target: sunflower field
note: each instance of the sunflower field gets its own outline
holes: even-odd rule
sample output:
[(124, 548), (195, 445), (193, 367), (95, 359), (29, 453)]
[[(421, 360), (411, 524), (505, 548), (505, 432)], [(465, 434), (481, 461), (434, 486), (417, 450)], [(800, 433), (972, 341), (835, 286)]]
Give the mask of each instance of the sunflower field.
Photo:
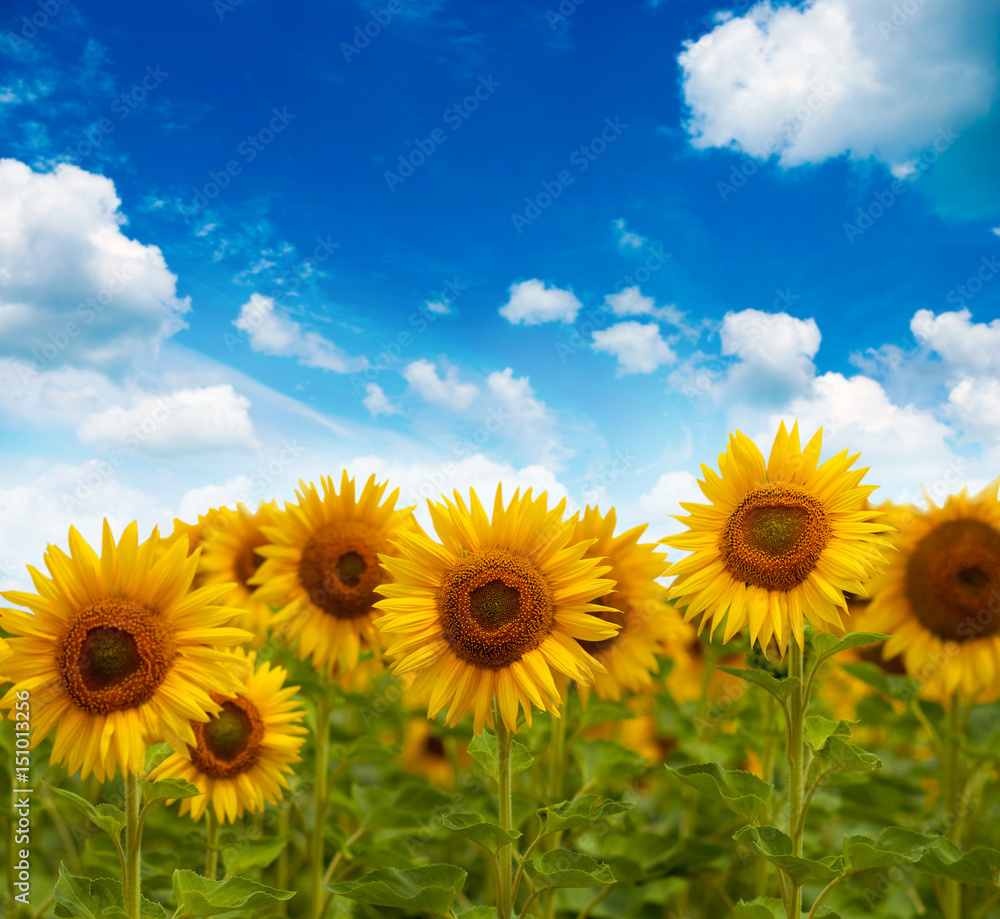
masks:
[(213, 509), (163, 535), (105, 526), (100, 545), (89, 545), (75, 529), (28, 571), (35, 591), (6, 591), (0, 617), (0, 769), (5, 919), (191, 919), (210, 916), (603, 919), (987, 919), (1000, 916), (1000, 616), (1000, 482), (922, 506), (869, 503), (873, 490), (856, 454), (821, 458), (821, 432), (805, 442), (781, 424), (768, 457), (738, 431), (700, 481), (705, 503), (684, 504), (681, 533), (656, 541), (667, 520), (622, 531), (611, 508), (570, 513), (543, 493), (455, 491), (428, 503), (426, 528), (387, 482), (324, 479), (301, 484), (292, 501)]

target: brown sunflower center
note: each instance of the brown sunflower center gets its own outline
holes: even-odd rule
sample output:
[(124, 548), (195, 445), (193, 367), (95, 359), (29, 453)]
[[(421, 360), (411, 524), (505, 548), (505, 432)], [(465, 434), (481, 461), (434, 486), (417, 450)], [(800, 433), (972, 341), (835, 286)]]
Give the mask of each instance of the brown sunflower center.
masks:
[(447, 759), (447, 755), (443, 739), (435, 735), (429, 735), (425, 740), (424, 745), (425, 753), (429, 756), (436, 759)]
[(241, 695), (233, 699), (222, 700), (213, 696), (222, 706), (222, 711), (205, 723), (193, 723), (192, 727), (196, 738), (196, 746), (189, 749), (192, 762), (200, 772), (216, 778), (231, 778), (253, 767), (259, 759), (264, 733), (264, 725), (257, 709), (245, 696)]
[(539, 645), (553, 628), (554, 612), (550, 589), (546, 580), (529, 560), (503, 549), (491, 549), (466, 557), (449, 572), (438, 594), (438, 605), (445, 639), (459, 658), (468, 663), (484, 669), (498, 670), (508, 666)]
[(151, 699), (166, 676), (173, 662), (176, 647), (163, 620), (140, 603), (121, 597), (107, 597), (85, 607), (74, 616), (60, 638), (58, 657), (60, 674), (68, 694), (79, 707), (93, 714), (104, 713), (137, 707)]
[(983, 521), (968, 519), (945, 521), (934, 529), (918, 543), (907, 563), (905, 587), (907, 596), (916, 616), (925, 627), (945, 641), (966, 642), (1000, 633), (1000, 532)]
[(827, 512), (820, 501), (797, 486), (773, 483), (755, 487), (735, 509), (727, 522), (721, 544), (722, 557), (727, 569), (737, 579), (767, 590), (788, 591), (806, 580), (814, 569), (831, 536), (831, 528)]
[(311, 541), (303, 550), (299, 566), (299, 577), (313, 604), (338, 619), (353, 619), (369, 614), (376, 599), (374, 589), (386, 579), (377, 558), (377, 541), (373, 532), (367, 528), (356, 525), (349, 526), (329, 525), (318, 530)]
[[(614, 610), (612, 611), (602, 611), (592, 614), (606, 622), (615, 623), (623, 627), (616, 634), (606, 639), (596, 641), (578, 640), (578, 642), (587, 653), (595, 655), (612, 647), (619, 641), (623, 633), (627, 620), (627, 616), (625, 612)], [(617, 605), (612, 594), (597, 599), (593, 602), (599, 605), (610, 606)]]
[(245, 588), (252, 591), (253, 587), (248, 586), (248, 581), (256, 572), (265, 559), (255, 551), (267, 542), (261, 542), (255, 545), (245, 544), (236, 555), (234, 562), (234, 572), (240, 584)]

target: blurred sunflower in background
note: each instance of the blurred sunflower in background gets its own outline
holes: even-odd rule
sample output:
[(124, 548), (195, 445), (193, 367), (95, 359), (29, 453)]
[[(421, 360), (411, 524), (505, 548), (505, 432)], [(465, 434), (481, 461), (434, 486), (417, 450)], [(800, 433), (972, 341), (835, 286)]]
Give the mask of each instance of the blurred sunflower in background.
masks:
[(455, 772), (454, 750), (446, 732), (442, 731), (439, 726), (422, 715), (411, 718), (405, 725), (402, 746), (402, 752), (398, 759), (399, 764), (407, 771), (424, 777), (433, 783), (447, 788), (454, 784)]
[(1000, 502), (998, 497), (999, 478), (971, 498), (967, 489), (948, 497), (940, 508), (925, 491), (926, 511), (911, 505), (887, 505), (883, 506), (897, 530), (893, 542), (897, 550), (884, 574), (873, 582), (867, 615), (869, 628), (894, 636), (884, 644), (883, 657), (888, 661), (901, 656), (907, 674), (922, 685), (925, 696), (946, 700), (956, 692), (969, 699), (984, 701), (995, 698), (1000, 690)]
[(2, 638), (0, 638), (0, 663), (12, 654), (10, 645)]
[(163, 548), (165, 549), (175, 541), (183, 537), (187, 537), (188, 553), (193, 553), (200, 545), (206, 529), (211, 530), (213, 521), (219, 513), (220, 508), (210, 508), (203, 514), (199, 514), (196, 523), (190, 524), (178, 518), (174, 518), (172, 532), (167, 536), (163, 537)]
[(750, 641), (766, 649), (773, 639), (783, 655), (791, 637), (802, 648), (806, 621), (821, 631), (843, 632), (842, 613), (847, 613), (845, 591), (865, 596), (865, 582), (885, 565), (880, 548), (888, 545), (878, 512), (865, 508), (866, 499), (876, 487), (859, 484), (868, 469), (851, 470), (858, 457), (843, 452), (819, 465), (822, 430), (801, 450), (797, 422), (789, 433), (781, 422), (768, 461), (749, 438), (738, 431), (731, 436), (726, 453), (719, 455), (719, 475), (703, 464), (704, 481), (698, 482), (710, 504), (682, 503), (689, 516), (677, 518), (688, 527), (687, 532), (661, 540), (665, 545), (692, 553), (669, 567), (667, 574), (675, 577), (670, 593), (689, 621), (700, 616), (700, 629), (711, 620), (712, 632), (726, 619), (723, 642), (728, 642), (739, 630), (749, 627)]
[(190, 590), (199, 559), (186, 554), (185, 540), (178, 541), (163, 554), (157, 530), (139, 546), (137, 523), (129, 524), (117, 545), (106, 520), (100, 557), (71, 526), (69, 533), (70, 556), (51, 544), (43, 558), (51, 578), (28, 566), (37, 593), (12, 591), (1, 594), (6, 600), (27, 607), (32, 613), (11, 609), (0, 610), (0, 626), (11, 635), (12, 656), (0, 666), (0, 681), (15, 683), (0, 702), (0, 709), (11, 709), (18, 691), (31, 691), (33, 748), (55, 728), (52, 763), (65, 762), (71, 775), (79, 770), (83, 779), (93, 772), (99, 781), (113, 778), (118, 767), (125, 773), (139, 773), (143, 768), (147, 743), (169, 742), (174, 747), (194, 742), (192, 722), (205, 722), (221, 709), (213, 696), (237, 693), (242, 685), (231, 665), (232, 655), (221, 649), (246, 643), (251, 633), (227, 626), (236, 611), (217, 604), (230, 585), (220, 585)]
[[(622, 627), (611, 637), (597, 641), (580, 640), (580, 645), (606, 669), (595, 674), (593, 689), (600, 698), (620, 700), (624, 692), (636, 692), (650, 687), (659, 668), (656, 653), (676, 634), (677, 619), (669, 614), (665, 588), (655, 581), (666, 572), (665, 552), (657, 551), (656, 543), (638, 543), (648, 524), (641, 525), (615, 536), (616, 514), (613, 508), (603, 517), (598, 508), (588, 507), (574, 529), (572, 541), (594, 540), (585, 557), (605, 560), (612, 567), (607, 576), (616, 583), (614, 590), (596, 601), (609, 609), (594, 615)], [(578, 687), (585, 701), (589, 695), (589, 687), (584, 685)]]
[(398, 488), (382, 501), (388, 483), (377, 485), (373, 474), (357, 498), (354, 479), (343, 471), (338, 495), (331, 477), (322, 477), (322, 497), (314, 484), (299, 483), (296, 503), (286, 502), (284, 511), (276, 511), (272, 523), (261, 527), (269, 542), (255, 550), (265, 560), (248, 582), (256, 588), (252, 596), (257, 603), (284, 607), (273, 626), (284, 629), (288, 641), (298, 640), (299, 658), (311, 661), (314, 668), (334, 679), (356, 668), (363, 649), (379, 651), (382, 639), (373, 624), (374, 589), (389, 579), (379, 559), (395, 551), (390, 541), (404, 528), (418, 528), (410, 508), (397, 509)]
[(191, 723), (195, 741), (187, 746), (184, 753), (175, 752), (152, 772), (151, 780), (178, 778), (191, 782), (201, 790), (202, 794), (181, 800), (180, 815), (189, 814), (193, 820), (199, 820), (210, 805), (219, 821), (233, 822), (247, 811), (262, 812), (266, 803), (277, 803), (288, 784), (286, 776), (293, 772), (292, 764), (300, 761), (299, 752), (308, 730), (300, 724), (306, 713), (301, 703), (293, 697), (300, 687), (283, 685), (288, 675), (284, 668), (265, 662), (255, 666), (255, 655), (237, 651), (230, 664), (242, 677), (246, 689), (238, 694), (215, 697), (221, 709), (206, 722)]
[(583, 649), (579, 641), (602, 641), (618, 633), (620, 626), (597, 616), (611, 609), (592, 601), (613, 591), (616, 583), (602, 576), (610, 569), (586, 554), (593, 540), (574, 541), (575, 519), (564, 521), (565, 499), (549, 511), (545, 492), (537, 498), (517, 490), (506, 508), (498, 485), (491, 519), (472, 489), (468, 507), (456, 490), (453, 502), (427, 503), (440, 544), (421, 532), (398, 532), (399, 557), (382, 556), (382, 563), (396, 581), (376, 588), (383, 598), (375, 605), (384, 613), (377, 624), (391, 639), (386, 653), (395, 660), (394, 673), (414, 673), (413, 694), (433, 687), (428, 713), (431, 718), (447, 706), (449, 725), (454, 725), (467, 711), (474, 711), (474, 732), (493, 722), (492, 704), (495, 697), (506, 729), (515, 731), (520, 709), (530, 725), (532, 705), (557, 715), (561, 699), (553, 673), (588, 685), (604, 667)]
[(214, 512), (210, 525), (202, 529), (201, 553), (196, 581), (198, 585), (229, 584), (232, 590), (222, 598), (223, 603), (240, 611), (236, 624), (254, 633), (257, 645), (265, 639), (274, 616), (270, 606), (253, 597), (254, 588), (248, 583), (264, 560), (256, 550), (269, 542), (261, 528), (273, 522), (278, 510), (276, 500), (261, 504), (256, 512), (252, 512), (242, 503), (238, 503), (235, 510), (223, 507)]

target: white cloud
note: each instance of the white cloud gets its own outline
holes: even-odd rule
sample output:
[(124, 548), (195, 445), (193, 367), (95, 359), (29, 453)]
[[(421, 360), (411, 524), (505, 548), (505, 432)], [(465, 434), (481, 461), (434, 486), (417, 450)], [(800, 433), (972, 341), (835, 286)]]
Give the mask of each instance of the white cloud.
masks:
[(581, 302), (571, 291), (553, 287), (547, 287), (543, 281), (535, 279), (512, 284), (509, 290), (510, 296), (508, 302), (499, 311), (501, 315), (513, 324), (535, 325), (546, 322), (557, 321), (569, 324), (574, 322), (582, 306)]
[(444, 377), (440, 377), (435, 363), (422, 358), (408, 364), (402, 371), (403, 376), (425, 401), (457, 410), (463, 410), (469, 407), (478, 395), (479, 391), (474, 384), (460, 382), (457, 367), (448, 365), (444, 367), (445, 373)]
[(448, 303), (441, 301), (425, 301), (426, 308), (433, 313), (441, 315), (446, 315), (452, 312), (450, 305)]
[(0, 160), (0, 330), (0, 353), (35, 363), (37, 370), (64, 364), (121, 368), (148, 359), (165, 339), (186, 326), (182, 317), (190, 308), (189, 299), (177, 297), (176, 276), (169, 271), (160, 248), (128, 238), (121, 230), (127, 219), (119, 210), (121, 202), (110, 179), (63, 163), (48, 173), (38, 173), (15, 159)]
[(717, 26), (679, 54), (685, 100), (692, 113), (687, 127), (697, 148), (734, 147), (762, 159), (776, 153), (784, 166), (815, 163), (848, 153), (853, 158), (875, 157), (889, 164), (904, 165), (915, 152), (931, 144), (940, 130), (961, 130), (987, 113), (997, 93), (998, 71), (995, 58), (998, 6), (993, 0), (953, 0), (947, 4), (914, 0), (911, 13), (895, 0), (813, 0), (800, 5), (759, 3), (741, 17), (720, 17)]
[(5, 522), (0, 529), (0, 589), (33, 589), (25, 565), (30, 564), (44, 571), (42, 556), (50, 542), (68, 551), (68, 529), (73, 524), (90, 544), (99, 551), (103, 521), (107, 517), (117, 540), (127, 524), (137, 519), (141, 538), (148, 537), (153, 525), (166, 523), (171, 515), (153, 496), (121, 484), (114, 476), (114, 471), (106, 462), (92, 460), (76, 466), (58, 462), (32, 480), (18, 485), (0, 486), (0, 518)]
[(253, 479), (245, 475), (240, 475), (225, 481), (224, 485), (209, 485), (195, 488), (188, 491), (181, 498), (176, 516), (189, 523), (194, 523), (200, 515), (206, 514), (210, 508), (228, 507), (233, 508), (240, 502), (245, 503), (250, 509), (255, 510), (260, 501), (255, 498), (257, 490)]
[(364, 369), (369, 365), (365, 356), (351, 356), (341, 348), (315, 331), (305, 331), (301, 325), (276, 309), (272, 298), (255, 293), (241, 308), (240, 315), (232, 324), (247, 335), (252, 350), (272, 356), (296, 358), (301, 365), (339, 373), (353, 373)]
[(487, 383), (491, 391), (497, 396), (504, 407), (511, 411), (514, 416), (523, 420), (533, 421), (545, 419), (547, 412), (545, 404), (536, 398), (528, 376), (514, 378), (512, 368), (508, 367), (501, 371), (492, 372), (487, 378)]
[(989, 373), (1000, 374), (1000, 318), (988, 324), (971, 322), (971, 312), (967, 309), (935, 315), (932, 311), (924, 309), (917, 312), (911, 321), (910, 328), (916, 338), (938, 354), (951, 366), (965, 375)]
[(729, 370), (721, 396), (748, 402), (779, 402), (808, 389), (815, 374), (815, 367), (812, 360), (819, 348), (821, 340), (820, 331), (814, 319), (801, 320), (786, 313), (770, 313), (750, 309), (725, 314), (720, 332), (723, 355), (737, 357), (738, 361)]
[(617, 317), (634, 316), (648, 316), (668, 323), (682, 330), (688, 337), (697, 338), (699, 329), (688, 324), (685, 313), (673, 304), (657, 307), (653, 297), (642, 295), (639, 286), (633, 286), (616, 293), (605, 296), (605, 303)]
[(361, 401), (368, 410), (373, 418), (383, 415), (401, 414), (401, 409), (390, 401), (379, 384), (370, 381), (365, 387), (366, 395)]
[(648, 242), (648, 239), (627, 229), (627, 225), (624, 219), (620, 218), (612, 221), (612, 226), (618, 237), (618, 244), (619, 248), (626, 249), (630, 248), (635, 249), (640, 248)]
[[(672, 470), (661, 475), (652, 489), (640, 497), (636, 506), (630, 508), (629, 517), (634, 518), (640, 522), (650, 522), (648, 538), (658, 538), (682, 532), (685, 528), (680, 522), (673, 519), (673, 515), (683, 515), (687, 513), (680, 506), (680, 502), (706, 503), (706, 499), (700, 489), (695, 475), (685, 470)], [(676, 550), (670, 550), (668, 558), (676, 558)]]
[(1000, 433), (1000, 381), (995, 378), (973, 379), (967, 378), (958, 382), (949, 392), (948, 405), (951, 414), (962, 422), (966, 429), (973, 432), (987, 432)]
[(115, 405), (85, 418), (78, 428), (79, 440), (89, 444), (112, 444), (154, 455), (173, 455), (232, 449), (251, 449), (259, 446), (248, 411), (250, 400), (236, 392), (230, 384), (219, 384), (214, 386), (176, 391), (160, 396), (145, 394), (133, 398), (131, 408)]
[(661, 365), (675, 363), (677, 356), (670, 346), (661, 336), (659, 326), (654, 323), (645, 324), (634, 321), (626, 321), (611, 326), (607, 329), (593, 332), (592, 350), (610, 354), (616, 357), (618, 362), (616, 376), (620, 377), (629, 374), (654, 372)]

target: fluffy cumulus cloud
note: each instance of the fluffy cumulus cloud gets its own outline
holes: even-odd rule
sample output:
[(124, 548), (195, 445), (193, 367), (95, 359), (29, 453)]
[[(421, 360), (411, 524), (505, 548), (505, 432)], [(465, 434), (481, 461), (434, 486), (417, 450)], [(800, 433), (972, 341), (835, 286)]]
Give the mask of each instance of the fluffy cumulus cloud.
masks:
[[(708, 503), (700, 489), (696, 476), (686, 470), (674, 470), (661, 474), (653, 488), (641, 496), (636, 504), (624, 509), (628, 517), (627, 521), (623, 520), (623, 526), (634, 520), (639, 523), (648, 521), (652, 524), (646, 538), (659, 538), (681, 532), (686, 528), (673, 517), (686, 514), (680, 503)], [(673, 560), (677, 554), (676, 550), (670, 550), (669, 557)]]
[(502, 371), (492, 372), (487, 378), (487, 384), (490, 390), (498, 399), (503, 407), (509, 410), (516, 418), (526, 421), (541, 421), (547, 416), (546, 405), (536, 398), (528, 377), (514, 377), (512, 368), (507, 367)]
[(89, 543), (99, 549), (103, 520), (107, 518), (117, 539), (130, 522), (137, 519), (141, 538), (148, 537), (154, 525), (165, 525), (171, 517), (168, 509), (162, 506), (157, 498), (121, 483), (109, 465), (96, 459), (77, 465), (56, 463), (37, 476), (18, 484), (0, 486), (0, 515), (5, 523), (0, 529), (0, 589), (33, 589), (25, 565), (30, 564), (44, 571), (42, 557), (48, 543), (53, 543), (68, 551), (68, 532), (70, 525), (75, 526)]
[(206, 514), (210, 508), (229, 507), (234, 508), (240, 501), (253, 510), (259, 503), (256, 484), (252, 478), (245, 475), (237, 475), (220, 485), (212, 484), (191, 489), (181, 497), (177, 514), (180, 519), (194, 524), (199, 515)]
[(351, 356), (343, 349), (314, 330), (305, 330), (302, 325), (277, 309), (272, 298), (255, 293), (242, 305), (239, 317), (232, 324), (246, 336), (252, 350), (266, 355), (294, 358), (300, 365), (340, 373), (351, 373), (363, 370), (369, 365), (365, 356)]
[(249, 414), (250, 400), (236, 392), (229, 383), (200, 388), (181, 390), (160, 396), (145, 395), (134, 397), (130, 407), (115, 405), (85, 418), (78, 428), (79, 439), (84, 443), (102, 445), (118, 445), (126, 449), (153, 455), (178, 455), (209, 451), (251, 449), (259, 446)]
[(639, 286), (632, 286), (614, 294), (606, 295), (605, 304), (617, 317), (636, 316), (647, 316), (666, 322), (679, 328), (689, 337), (697, 337), (697, 329), (687, 324), (685, 313), (673, 304), (657, 307), (653, 297), (643, 295)]
[(362, 403), (368, 410), (373, 419), (381, 415), (401, 414), (401, 409), (390, 401), (381, 386), (373, 381), (365, 385), (366, 395), (361, 399)]
[(718, 395), (727, 399), (761, 403), (780, 403), (797, 393), (809, 388), (815, 373), (813, 358), (820, 347), (821, 333), (814, 319), (801, 320), (786, 313), (768, 313), (752, 309), (725, 314), (720, 332), (722, 355), (737, 357), (737, 361), (729, 370), (724, 386)]
[(617, 358), (616, 376), (654, 372), (659, 366), (675, 363), (677, 356), (671, 347), (662, 337), (659, 326), (655, 323), (646, 324), (635, 321), (627, 321), (612, 325), (608, 329), (595, 331), (593, 335), (592, 348), (596, 351), (611, 354)]
[(784, 166), (814, 163), (846, 154), (856, 158), (874, 157), (904, 170), (916, 152), (933, 144), (941, 130), (960, 132), (987, 114), (998, 92), (996, 51), (1000, 6), (993, 0), (954, 0), (948, 4), (928, 0), (809, 0), (801, 5), (760, 3), (741, 16), (721, 15), (712, 31), (688, 44), (678, 58), (682, 71), (683, 94), (690, 111), (688, 127), (694, 147), (733, 147), (761, 159), (776, 155)]
[(0, 160), (0, 354), (29, 362), (36, 371), (62, 365), (120, 368), (154, 354), (160, 343), (185, 325), (183, 318), (190, 308), (189, 299), (177, 297), (176, 276), (169, 271), (160, 248), (131, 239), (122, 231), (126, 220), (112, 180), (63, 163), (50, 172), (37, 172), (15, 159)]
[(413, 388), (425, 401), (455, 410), (463, 410), (469, 407), (478, 396), (480, 390), (473, 384), (460, 381), (458, 369), (450, 365), (444, 365), (444, 375), (440, 376), (435, 362), (422, 358), (408, 364), (402, 371), (402, 375)]
[(557, 321), (569, 324), (574, 323), (583, 303), (569, 290), (547, 285), (537, 278), (511, 284), (508, 302), (499, 309), (500, 315), (513, 324), (535, 325), (547, 322)]

